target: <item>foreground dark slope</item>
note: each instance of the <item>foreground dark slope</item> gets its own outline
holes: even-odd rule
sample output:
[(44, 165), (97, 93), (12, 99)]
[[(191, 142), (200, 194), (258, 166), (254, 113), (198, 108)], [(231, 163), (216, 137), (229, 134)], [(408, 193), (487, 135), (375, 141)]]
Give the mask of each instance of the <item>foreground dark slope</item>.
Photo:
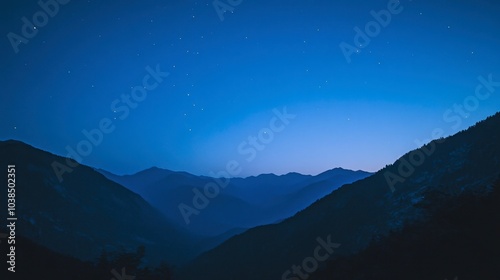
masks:
[(391, 191), (384, 175), (387, 171), (399, 175), (398, 168), (403, 159), (407, 159), (411, 153), (406, 154), (399, 160), (368, 178), (342, 187), (291, 218), (279, 224), (255, 228), (232, 238), (213, 250), (201, 256), (181, 272), (181, 279), (282, 279), (283, 273), (295, 264), (301, 264), (304, 258), (312, 256), (319, 236), (324, 239), (331, 235), (331, 241), (342, 245), (333, 252), (332, 259), (338, 256), (352, 254), (366, 247), (374, 235), (386, 234), (391, 230), (400, 228), (406, 221), (419, 220), (424, 214), (421, 208), (415, 206), (422, 200), (425, 193), (431, 190), (453, 195), (468, 190), (477, 193), (484, 193), (500, 173), (500, 113), (472, 127), (451, 137), (430, 143), (422, 148), (431, 149), (434, 145), (435, 151), (426, 158), (405, 181), (395, 185), (395, 193)]
[[(9, 265), (6, 261), (1, 267), (0, 272), (0, 279), (15, 280), (40, 279), (46, 280), (107, 280), (111, 279), (120, 280), (132, 280), (131, 276), (136, 276), (135, 279), (152, 280), (170, 280), (171, 270), (167, 264), (163, 263), (158, 266), (145, 266), (143, 262), (144, 254), (143, 247), (133, 252), (123, 252), (116, 254), (101, 255), (98, 262), (83, 261), (76, 258), (59, 253), (53, 251), (19, 235), (16, 235), (16, 262), (15, 273), (8, 270)], [(121, 275), (123, 266), (126, 268), (125, 273), (121, 277), (117, 277), (114, 271)]]
[(456, 197), (443, 194), (439, 191), (429, 190), (419, 205), (429, 217), (427, 220), (406, 225), (401, 231), (393, 232), (388, 236), (372, 242), (368, 248), (357, 254), (329, 261), (325, 269), (321, 269), (311, 275), (308, 279), (313, 280), (354, 280), (427, 279), (496, 280), (500, 279), (500, 268), (498, 264), (500, 256), (500, 180), (497, 180), (490, 194), (479, 196), (466, 191)]
[[(124, 250), (134, 250), (141, 245), (145, 245), (147, 253), (145, 260), (153, 262), (165, 260), (171, 263), (181, 262), (186, 259), (187, 243), (182, 235), (172, 228), (161, 213), (152, 207), (138, 195), (118, 184), (109, 180), (91, 168), (81, 165), (77, 167), (70, 173), (65, 173), (63, 179), (60, 183), (51, 166), (54, 160), (64, 164), (66, 159), (37, 149), (18, 141), (0, 141), (0, 166), (6, 167), (11, 164), (16, 164), (16, 214), (18, 218), (16, 229), (17, 233), (55, 251), (85, 260), (95, 260), (104, 248), (109, 252)], [(7, 212), (1, 210), (0, 219), (5, 221)], [(6, 192), (1, 195), (2, 201), (6, 201)]]

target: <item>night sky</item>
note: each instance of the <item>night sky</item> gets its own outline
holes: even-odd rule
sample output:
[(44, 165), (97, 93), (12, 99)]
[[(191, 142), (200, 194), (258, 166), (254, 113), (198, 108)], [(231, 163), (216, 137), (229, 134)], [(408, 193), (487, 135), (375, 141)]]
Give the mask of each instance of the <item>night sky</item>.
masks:
[[(205, 175), (225, 169), (226, 163), (233, 160), (241, 164), (241, 176), (295, 172), (314, 174), (336, 167), (375, 171), (394, 161), (406, 152), (430, 140), (435, 130), (441, 130), (446, 137), (500, 110), (500, 88), (482, 86), (482, 100), (474, 96), (481, 77), (500, 82), (500, 2), (496, 0), (460, 1), (402, 1), (398, 4), (387, 0), (297, 1), (219, 0), (217, 9), (228, 9), (227, 13), (217, 12), (212, 1), (181, 0), (177, 1), (70, 1), (48, 16), (45, 25), (24, 30), (31, 37), (21, 43), (11, 38), (23, 36), (23, 16), (32, 23), (34, 14), (43, 10), (36, 1), (1, 1), (2, 98), (0, 105), (0, 140), (15, 139), (65, 157), (69, 146), (76, 151), (78, 143), (87, 139), (82, 130), (91, 131), (99, 128), (103, 119), (108, 130), (87, 155), (82, 157), (82, 163), (120, 174), (131, 173), (153, 166)], [(372, 32), (361, 46), (355, 46), (356, 26), (363, 30), (374, 18), (370, 11), (388, 10), (388, 5), (395, 9), (389, 23)], [(346, 59), (340, 46), (343, 41), (357, 50)], [(284, 122), (276, 118), (276, 111), (285, 110), (294, 117)], [(143, 79), (155, 71), (163, 73), (149, 80), (150, 84), (144, 89)], [(259, 134), (266, 143), (251, 144), (249, 138), (255, 136), (260, 141)], [(130, 96), (133, 90), (138, 99), (125, 101), (122, 96)], [(37, 21), (43, 23), (44, 18), (38, 13)]]

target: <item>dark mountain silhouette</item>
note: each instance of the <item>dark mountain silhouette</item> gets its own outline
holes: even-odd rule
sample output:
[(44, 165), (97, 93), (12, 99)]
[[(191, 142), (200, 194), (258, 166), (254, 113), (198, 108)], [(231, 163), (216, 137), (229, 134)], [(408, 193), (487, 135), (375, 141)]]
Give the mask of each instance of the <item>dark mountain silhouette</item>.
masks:
[(372, 241), (368, 248), (350, 257), (343, 257), (330, 261), (325, 268), (319, 270), (308, 278), (312, 280), (323, 280), (332, 279), (345, 280), (358, 279), (375, 280), (398, 279), (480, 279), (494, 280), (500, 279), (500, 268), (497, 263), (500, 258), (500, 188), (500, 180), (497, 180), (492, 192), (483, 196), (478, 196), (473, 193), (466, 191), (456, 197), (437, 191), (430, 190), (425, 194), (424, 199), (416, 205), (422, 207), (429, 218), (412, 224), (407, 224), (404, 228), (385, 237)]
[(154, 267), (150, 266), (145, 266), (143, 262), (145, 251), (144, 247), (138, 247), (134, 252), (121, 252), (109, 253), (103, 252), (98, 258), (93, 261), (82, 261), (76, 258), (70, 256), (55, 252), (28, 239), (18, 235), (16, 238), (16, 266), (15, 273), (7, 270), (7, 263), (3, 264), (0, 273), (0, 279), (22, 280), (33, 279), (67, 280), (68, 279), (80, 280), (99, 279), (105, 280), (114, 279), (130, 280), (129, 276), (139, 279), (156, 280), (168, 280), (172, 279), (171, 267), (164, 262), (159, 265)]
[[(7, 271), (8, 263), (2, 263), (0, 274), (1, 279), (79, 279), (84, 280), (91, 276), (94, 268), (92, 262), (84, 262), (76, 258), (55, 252), (28, 239), (18, 235), (16, 237), (16, 265), (15, 272)], [(5, 233), (5, 228), (0, 231)]]
[[(170, 224), (161, 213), (152, 207), (141, 197), (122, 186), (107, 179), (101, 174), (86, 166), (80, 165), (64, 175), (64, 181), (59, 182), (51, 166), (54, 161), (65, 163), (66, 159), (37, 149), (21, 142), (11, 141), (0, 141), (0, 165), (16, 164), (16, 211), (18, 218), (15, 232), (37, 243), (57, 252), (85, 260), (94, 260), (104, 250), (111, 252), (115, 251), (134, 250), (139, 246), (144, 245), (148, 253), (145, 257), (146, 262), (156, 263), (163, 260), (176, 264), (190, 258), (190, 242)], [(7, 211), (0, 211), (0, 219), (6, 220)]]
[(138, 193), (159, 210), (173, 223), (178, 225), (179, 229), (185, 231), (196, 238), (209, 238), (214, 241), (221, 242), (235, 234), (256, 226), (278, 222), (293, 215), (344, 184), (349, 183), (365, 178), (372, 174), (364, 171), (354, 171), (337, 168), (315, 176), (292, 173), (280, 176), (272, 174), (266, 174), (244, 178), (219, 179), (228, 182), (228, 186), (223, 189), (215, 198), (211, 199), (208, 206), (198, 214), (191, 216), (188, 225), (178, 208), (181, 203), (191, 206), (194, 196), (193, 187), (203, 192), (204, 185), (214, 182), (214, 178), (203, 176), (197, 176), (184, 172), (175, 172), (154, 167), (131, 175), (119, 176), (103, 170), (98, 170), (106, 177), (119, 183)]
[(465, 192), (479, 196), (489, 193), (500, 172), (500, 113), (497, 114), (453, 136), (443, 139), (439, 139), (406, 154), (393, 164), (362, 180), (343, 186), (294, 216), (278, 224), (256, 227), (228, 240), (216, 248), (202, 255), (184, 269), (181, 273), (183, 279), (294, 279), (283, 274), (295, 264), (301, 264), (303, 260), (312, 255), (318, 243), (317, 239), (331, 237), (331, 242), (342, 244), (332, 253), (331, 258), (352, 255), (367, 247), (373, 237), (386, 235), (393, 231), (401, 230), (404, 224), (416, 222), (427, 218), (428, 212), (422, 209), (421, 203), (429, 192), (438, 192), (453, 197)]

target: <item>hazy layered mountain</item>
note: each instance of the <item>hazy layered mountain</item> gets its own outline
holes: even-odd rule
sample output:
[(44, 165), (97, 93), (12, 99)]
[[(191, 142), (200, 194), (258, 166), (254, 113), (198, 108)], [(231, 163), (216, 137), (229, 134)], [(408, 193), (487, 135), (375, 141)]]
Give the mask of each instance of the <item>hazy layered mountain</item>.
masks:
[[(489, 193), (500, 172), (500, 114), (496, 114), (468, 129), (445, 139), (438, 139), (418, 149), (405, 154), (393, 164), (362, 180), (343, 186), (294, 216), (278, 224), (257, 227), (231, 238), (216, 248), (200, 256), (183, 271), (181, 279), (305, 279), (306, 272), (299, 278), (298, 272), (293, 271), (293, 265), (301, 265), (308, 257), (315, 256), (318, 243), (326, 245), (330, 258), (351, 255), (366, 247), (374, 236), (386, 235), (393, 230), (399, 230), (403, 224), (423, 220), (428, 213), (419, 205), (430, 192), (436, 192), (453, 197), (466, 192), (479, 196)], [(317, 270), (323, 263), (316, 261)]]
[[(1, 141), (0, 146), (0, 166), (15, 165), (16, 191), (16, 233), (57, 252), (76, 257), (83, 260), (95, 260), (103, 250), (110, 252), (128, 250), (134, 250), (141, 245), (145, 245), (147, 253), (145, 260), (151, 262), (165, 260), (171, 263), (179, 263), (190, 257), (190, 244), (186, 238), (155, 209), (139, 195), (112, 181), (87, 166), (82, 165), (72, 168), (72, 172), (64, 174), (63, 181), (59, 181), (52, 167), (54, 161), (65, 165), (66, 159), (40, 150), (18, 141)], [(6, 220), (7, 211), (0, 211), (0, 219)]]
[[(203, 187), (207, 184), (213, 182), (212, 178), (196, 176), (183, 172), (174, 172), (156, 168), (152, 168), (133, 175), (123, 176), (109, 175), (109, 172), (103, 173), (111, 179), (122, 182), (126, 186), (134, 190), (159, 210), (180, 230), (182, 230), (194, 237), (195, 239), (220, 236), (225, 236), (221, 241), (229, 237), (226, 233), (241, 227), (240, 232), (258, 222), (254, 217), (255, 213), (252, 212), (256, 209), (245, 201), (222, 192), (218, 196), (213, 199), (207, 200), (209, 204), (204, 209), (200, 209), (198, 215), (193, 214), (189, 216), (189, 225), (178, 208), (182, 203), (196, 210), (193, 204), (193, 200), (195, 196), (194, 188), (203, 193)], [(144, 178), (146, 174), (155, 174), (154, 179), (148, 178), (143, 181), (136, 178)]]
[(137, 193), (143, 193), (143, 188), (164, 178), (175, 172), (168, 170), (154, 167), (136, 173), (132, 175), (117, 175), (102, 169), (97, 169), (98, 173), (99, 172), (109, 179), (118, 183)]
[[(177, 172), (155, 168), (151, 168), (132, 175), (119, 176), (103, 170), (98, 170), (104, 175), (138, 193), (163, 213), (166, 217), (180, 228), (194, 236), (203, 237), (209, 237), (220, 242), (235, 234), (256, 226), (278, 222), (293, 215), (342, 185), (362, 179), (372, 174), (364, 171), (354, 171), (337, 168), (315, 176), (292, 173), (280, 176), (272, 174), (266, 174), (244, 178), (213, 178), (202, 176), (197, 176), (184, 172)], [(204, 188), (207, 184), (227, 185), (213, 198), (207, 197)], [(179, 208), (181, 204), (200, 212), (187, 216), (182, 214)], [(207, 206), (202, 209), (196, 209), (194, 204), (203, 200), (200, 196), (206, 197)]]

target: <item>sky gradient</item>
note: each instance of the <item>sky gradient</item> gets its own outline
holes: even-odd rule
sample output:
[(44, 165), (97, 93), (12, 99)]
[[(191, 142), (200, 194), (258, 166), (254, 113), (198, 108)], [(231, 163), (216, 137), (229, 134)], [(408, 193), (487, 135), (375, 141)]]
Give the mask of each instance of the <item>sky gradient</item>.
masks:
[[(33, 15), (44, 9), (35, 1), (2, 1), (1, 16), (2, 90), (0, 140), (15, 139), (65, 157), (69, 148), (76, 150), (79, 142), (88, 140), (84, 133), (99, 129), (103, 120), (108, 130), (82, 159), (82, 163), (119, 174), (132, 173), (153, 166), (205, 175), (225, 169), (227, 163), (233, 160), (241, 164), (241, 176), (295, 172), (314, 174), (337, 167), (375, 171), (393, 162), (406, 152), (430, 140), (435, 129), (443, 130), (443, 136), (453, 134), (500, 110), (500, 88), (481, 100), (475, 96), (477, 87), (483, 84), (478, 77), (500, 82), (500, 2), (492, 0), (466, 1), (374, 1), (348, 0), (286, 1), (219, 1), (215, 8), (212, 1), (78, 1), (60, 2), (44, 26), (37, 27), (34, 35), (18, 45), (11, 44), (12, 33), (23, 36), (23, 16), (33, 23)], [(391, 14), (391, 20), (364, 45), (355, 47), (356, 26), (364, 31), (366, 25), (375, 20), (372, 13), (388, 9), (388, 5), (397, 5), (399, 12)], [(346, 59), (339, 45), (344, 42), (359, 50)], [(283, 122), (276, 114), (276, 110), (295, 116)], [(223, 14), (216, 11), (222, 7), (233, 10)], [(256, 137), (259, 143), (252, 146), (250, 137)], [(143, 81), (147, 75), (152, 76), (147, 86)], [(135, 91), (137, 99), (125, 99)]]

